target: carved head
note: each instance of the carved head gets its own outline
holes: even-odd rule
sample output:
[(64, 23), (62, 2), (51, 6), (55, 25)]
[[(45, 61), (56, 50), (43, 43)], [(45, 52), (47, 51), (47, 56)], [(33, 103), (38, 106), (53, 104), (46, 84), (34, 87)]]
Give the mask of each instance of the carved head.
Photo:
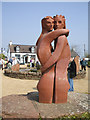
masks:
[(65, 17), (61, 15), (57, 15), (53, 17), (54, 21), (54, 27), (55, 31), (57, 29), (66, 29), (65, 18)]
[(54, 25), (54, 21), (52, 17), (51, 16), (47, 16), (43, 18), (41, 22), (42, 24), (42, 29), (48, 31), (49, 32), (53, 30)]

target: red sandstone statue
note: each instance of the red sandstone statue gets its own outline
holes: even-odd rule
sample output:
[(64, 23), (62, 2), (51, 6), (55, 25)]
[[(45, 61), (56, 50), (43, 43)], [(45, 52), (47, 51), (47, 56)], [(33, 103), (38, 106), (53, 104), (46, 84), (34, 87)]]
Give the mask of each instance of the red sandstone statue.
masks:
[[(42, 32), (38, 40), (36, 46), (37, 44), (37, 54), (42, 66), (42, 76), (37, 86), (39, 93), (39, 102), (42, 103), (53, 103), (51, 102), (59, 103), (63, 103), (67, 102), (67, 93), (69, 88), (69, 84), (67, 78), (67, 68), (70, 58), (70, 50), (66, 36), (68, 35), (69, 31), (70, 30), (65, 29), (65, 18), (62, 16), (57, 16), (53, 18), (49, 16), (48, 16), (42, 19)], [(57, 37), (57, 41), (55, 50), (52, 55), (51, 50), (51, 42), (56, 39)], [(57, 20), (57, 19), (61, 19), (60, 25), (58, 25), (62, 27), (58, 28), (56, 24)], [(53, 32), (53, 26), (55, 30)], [(54, 24), (55, 22), (55, 26)]]

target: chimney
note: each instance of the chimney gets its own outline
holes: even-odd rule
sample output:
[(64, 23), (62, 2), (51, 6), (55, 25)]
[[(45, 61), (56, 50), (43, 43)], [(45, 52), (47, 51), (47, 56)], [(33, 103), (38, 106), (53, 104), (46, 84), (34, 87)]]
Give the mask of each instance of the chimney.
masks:
[(10, 41), (9, 45), (11, 46), (12, 45), (12, 41)]

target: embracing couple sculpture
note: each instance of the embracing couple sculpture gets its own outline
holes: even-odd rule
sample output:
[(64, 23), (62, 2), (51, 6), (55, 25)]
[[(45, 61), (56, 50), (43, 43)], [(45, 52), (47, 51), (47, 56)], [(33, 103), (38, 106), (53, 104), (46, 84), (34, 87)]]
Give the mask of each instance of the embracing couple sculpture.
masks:
[[(37, 41), (36, 46), (37, 44), (37, 55), (42, 67), (41, 69), (42, 75), (42, 76), (38, 83), (37, 88), (39, 92), (39, 102), (42, 103), (63, 103), (67, 102), (67, 95), (69, 87), (69, 85), (67, 77), (67, 68), (70, 60), (71, 54), (69, 45), (67, 39), (68, 33), (69, 35), (69, 31), (70, 30), (66, 29), (65, 21), (65, 17), (61, 15), (57, 15), (52, 18), (51, 16), (48, 16), (42, 19), (42, 32), (40, 36)], [(51, 44), (54, 40), (55, 42), (55, 48), (53, 54), (52, 51), (52, 46)]]

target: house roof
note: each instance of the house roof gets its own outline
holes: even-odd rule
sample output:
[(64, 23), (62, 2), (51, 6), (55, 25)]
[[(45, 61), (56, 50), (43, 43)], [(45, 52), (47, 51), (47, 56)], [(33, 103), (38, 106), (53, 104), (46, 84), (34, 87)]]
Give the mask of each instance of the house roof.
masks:
[[(18, 53), (31, 53), (31, 48), (34, 47), (35, 48), (35, 52), (33, 53), (36, 53), (36, 46), (34, 45), (24, 45), (12, 44), (13, 45), (9, 45), (10, 49), (11, 54), (12, 53), (16, 53), (16, 47), (19, 46), (19, 48), (20, 48)], [(71, 57), (74, 57), (79, 56), (72, 48), (71, 53)]]
[(74, 57), (79, 56), (72, 48), (71, 53), (71, 57)]
[[(19, 46), (20, 50), (19, 48), (19, 53), (30, 53), (31, 51), (32, 46), (33, 47), (35, 48), (37, 47), (34, 45), (24, 45), (12, 44), (13, 45), (9, 45), (10, 49), (11, 54), (12, 53), (16, 53), (16, 47)], [(36, 53), (36, 48), (35, 50)]]

